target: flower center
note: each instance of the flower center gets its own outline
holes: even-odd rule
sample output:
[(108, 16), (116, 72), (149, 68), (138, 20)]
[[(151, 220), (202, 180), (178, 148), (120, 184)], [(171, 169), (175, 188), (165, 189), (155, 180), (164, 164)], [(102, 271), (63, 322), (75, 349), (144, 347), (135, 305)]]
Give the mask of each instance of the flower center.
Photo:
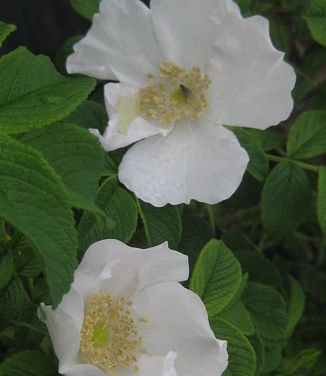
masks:
[(205, 93), (211, 82), (207, 74), (202, 75), (200, 67), (194, 66), (188, 71), (174, 63), (169, 61), (163, 61), (159, 67), (159, 78), (157, 79), (152, 75), (148, 75), (148, 82), (150, 86), (139, 90), (138, 103), (138, 114), (146, 119), (157, 120), (161, 121), (164, 127), (168, 127), (171, 124), (183, 118), (188, 117), (194, 120), (199, 119), (209, 105), (207, 98)]
[(140, 348), (143, 341), (141, 336), (139, 336), (137, 322), (147, 323), (147, 318), (134, 319), (129, 309), (132, 305), (132, 301), (127, 301), (124, 297), (114, 301), (109, 294), (96, 294), (88, 303), (81, 332), (80, 349), (84, 359), (87, 363), (92, 364), (100, 368), (107, 374), (111, 376), (115, 376), (115, 370), (122, 366), (131, 369), (135, 372), (138, 372), (137, 362), (138, 358), (141, 353), (146, 353), (145, 349)]

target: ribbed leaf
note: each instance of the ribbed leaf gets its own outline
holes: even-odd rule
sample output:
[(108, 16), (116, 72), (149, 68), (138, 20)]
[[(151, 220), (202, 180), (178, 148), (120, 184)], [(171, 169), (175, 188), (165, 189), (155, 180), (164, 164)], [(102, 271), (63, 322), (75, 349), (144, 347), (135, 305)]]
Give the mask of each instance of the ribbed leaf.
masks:
[(42, 352), (35, 350), (25, 350), (12, 355), (3, 361), (0, 365), (0, 376), (56, 376), (57, 372), (53, 364), (45, 356)]
[(318, 219), (322, 230), (326, 235), (326, 167), (322, 166), (319, 169), (318, 187), (317, 204), (317, 209)]
[(82, 16), (88, 19), (88, 20), (92, 20), (94, 14), (98, 11), (99, 7), (100, 0), (70, 0), (71, 5), (74, 9), (77, 12)]
[(168, 241), (170, 248), (175, 249), (177, 248), (181, 238), (182, 228), (181, 216), (179, 208), (176, 206), (169, 205), (159, 208), (138, 200), (139, 212), (144, 224), (145, 232), (149, 246), (154, 246), (163, 243), (164, 241)]
[(90, 78), (68, 78), (61, 75), (56, 71), (49, 58), (42, 56), (35, 56), (26, 49), (21, 47), (0, 59), (0, 80), (1, 84), (0, 99), (0, 132), (5, 133), (16, 133), (38, 128), (42, 126), (61, 119), (68, 115), (79, 105), (83, 102), (94, 88), (96, 81)]
[(291, 128), (287, 145), (287, 152), (290, 157), (296, 159), (304, 159), (309, 158), (326, 153), (326, 112), (324, 111), (310, 110), (312, 111), (307, 111), (301, 114)]
[(205, 304), (209, 316), (213, 316), (220, 312), (232, 299), (237, 292), (241, 282), (241, 268), (239, 263), (235, 257), (222, 241), (215, 240), (211, 240), (202, 250), (195, 266), (190, 283), (190, 289), (199, 295)]
[(89, 210), (94, 206), (98, 184), (104, 164), (104, 152), (96, 137), (86, 130), (74, 125), (65, 123), (57, 123), (25, 134), (19, 139), (24, 143), (31, 146), (41, 152), (45, 158), (62, 179), (69, 193), (72, 206)]
[(264, 227), (268, 232), (274, 236), (281, 236), (295, 229), (303, 223), (311, 207), (312, 201), (312, 189), (308, 178), (304, 170), (293, 163), (285, 160), (274, 168), (268, 177), (265, 183), (262, 195), (262, 203), (261, 207), (262, 213), (262, 219)]
[(255, 323), (258, 331), (263, 338), (273, 339), (276, 340), (285, 337), (287, 325), (288, 325), (288, 319), (285, 302), (280, 294), (274, 289), (264, 285), (251, 282), (253, 283), (248, 283), (242, 297), (243, 302), (250, 312)]
[(223, 320), (216, 318), (211, 318), (210, 323), (211, 327), (214, 333), (217, 338), (227, 340), (227, 346), (229, 357), (229, 361), (228, 368), (233, 376), (250, 376), (254, 375), (256, 367), (256, 358), (254, 350), (251, 345), (247, 338), (244, 336), (232, 325)]
[(77, 235), (74, 226), (74, 218), (69, 204), (68, 195), (61, 181), (39, 152), (6, 136), (1, 136), (0, 141), (0, 214), (9, 222), (31, 239), (43, 262), (43, 268), (50, 290), (52, 301), (55, 306), (59, 303), (63, 294), (67, 292), (73, 279), (73, 275), (76, 263)]
[(305, 18), (308, 23), (309, 28), (314, 39), (319, 43), (324, 46), (326, 46), (326, 4), (325, 0), (311, 0), (310, 7), (307, 13)]

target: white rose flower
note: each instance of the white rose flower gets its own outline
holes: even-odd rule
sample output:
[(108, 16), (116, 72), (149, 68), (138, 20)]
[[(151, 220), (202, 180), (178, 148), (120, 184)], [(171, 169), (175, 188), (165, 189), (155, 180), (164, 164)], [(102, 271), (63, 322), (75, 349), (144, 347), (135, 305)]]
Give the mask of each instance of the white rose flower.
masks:
[(84, 38), (74, 46), (74, 53), (67, 59), (67, 70), (71, 73), (81, 73), (101, 79), (121, 81), (118, 83), (110, 83), (105, 86), (105, 101), (110, 120), (103, 136), (96, 130), (92, 130), (107, 152), (135, 143), (125, 155), (119, 167), (119, 180), (144, 201), (156, 206), (171, 204), (188, 203), (192, 199), (212, 204), (219, 202), (230, 197), (240, 184), (248, 162), (248, 156), (235, 137), (224, 125), (242, 126), (264, 129), (286, 119), (292, 111), (293, 105), (291, 94), (295, 81), (294, 70), (283, 60), (284, 54), (273, 47), (269, 34), (268, 21), (259, 15), (243, 19), (237, 5), (231, 0), (152, 0), (150, 9), (138, 0), (102, 0), (99, 13), (94, 16), (92, 27)]
[(178, 283), (187, 279), (189, 272), (187, 256), (169, 249), (167, 243), (144, 250), (129, 247), (117, 240), (103, 240), (94, 244), (88, 249), (75, 273), (75, 278), (70, 290), (64, 297), (60, 305), (53, 311), (50, 306), (40, 305), (39, 316), (46, 324), (52, 340), (55, 352), (59, 360), (59, 372), (66, 376), (216, 376), (222, 374), (228, 363), (226, 342), (216, 339), (209, 325), (207, 313), (203, 304), (198, 296)]

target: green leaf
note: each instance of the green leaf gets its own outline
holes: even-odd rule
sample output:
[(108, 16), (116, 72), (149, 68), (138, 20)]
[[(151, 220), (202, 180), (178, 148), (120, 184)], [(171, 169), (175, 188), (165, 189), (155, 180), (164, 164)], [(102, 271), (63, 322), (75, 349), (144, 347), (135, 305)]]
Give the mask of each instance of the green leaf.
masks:
[(289, 157), (296, 159), (305, 159), (326, 153), (326, 111), (309, 110), (301, 114), (291, 128), (287, 145), (287, 153)]
[(249, 313), (242, 302), (239, 299), (236, 304), (232, 305), (232, 307), (224, 309), (223, 311), (219, 313), (218, 317), (230, 323), (238, 329), (243, 335), (250, 336), (254, 334), (255, 330), (254, 326)]
[(274, 149), (281, 148), (285, 145), (286, 139), (285, 135), (281, 132), (269, 129), (264, 130), (254, 129), (247, 129), (248, 133), (255, 139), (255, 141), (260, 148), (264, 151), (269, 151)]
[(188, 256), (190, 269), (192, 271), (198, 257), (202, 248), (208, 243), (208, 241), (215, 237), (211, 227), (208, 222), (204, 219), (193, 215), (183, 213), (182, 220), (182, 236), (180, 241), (179, 248)]
[(243, 294), (242, 299), (245, 305), (251, 314), (260, 335), (264, 338), (273, 339), (277, 340), (281, 338), (285, 337), (287, 325), (288, 325), (288, 319), (285, 302), (280, 294), (273, 288), (260, 284), (252, 282), (249, 282)]
[(273, 44), (275, 48), (285, 53), (287, 57), (290, 55), (292, 47), (292, 35), (290, 27), (288, 23), (283, 18), (278, 15), (273, 15), (269, 17), (270, 24), (269, 22), (270, 28), (270, 34)]
[(0, 365), (0, 376), (56, 376), (57, 374), (56, 368), (54, 366), (46, 357), (42, 352), (35, 350), (25, 350), (14, 354), (4, 360)]
[(304, 170), (293, 163), (289, 161), (284, 161), (276, 166), (269, 175), (264, 186), (262, 196), (262, 219), (265, 230), (274, 236), (281, 236), (295, 229), (304, 222), (307, 215), (311, 207), (312, 201), (312, 189), (308, 178)]
[(8, 253), (0, 257), (0, 290), (2, 289), (8, 284), (12, 277), (14, 272), (14, 262), (12, 253)]
[(190, 282), (190, 289), (199, 295), (203, 301), (210, 316), (214, 316), (220, 312), (232, 299), (237, 292), (242, 280), (242, 274), (240, 264), (229, 249), (225, 246), (224, 242), (213, 239), (202, 250), (195, 266)]
[(263, 370), (263, 372), (267, 374), (268, 375), (278, 367), (282, 359), (282, 349), (278, 347), (276, 347), (271, 349), (267, 349), (265, 355), (265, 362)]
[(227, 340), (227, 347), (229, 358), (228, 368), (233, 376), (250, 376), (254, 375), (256, 367), (256, 358), (254, 350), (251, 345), (247, 338), (240, 333), (237, 328), (223, 320), (213, 317), (215, 318), (210, 319), (210, 325), (216, 337), (220, 339)]
[(303, 369), (309, 370), (313, 367), (320, 356), (322, 352), (320, 349), (304, 349), (298, 354), (294, 357), (289, 359), (288, 358), (284, 358), (278, 369), (279, 372), (283, 375), (291, 375), (296, 374), (296, 370)]
[(239, 128), (232, 128), (232, 132), (233, 131), (237, 137), (242, 147), (247, 151), (250, 158), (247, 168), (249, 173), (255, 178), (260, 181), (263, 181), (268, 173), (269, 167), (268, 161), (263, 151), (249, 132), (243, 129)]
[(99, 11), (99, 6), (100, 0), (70, 0), (70, 3), (74, 10), (82, 16), (91, 21), (92, 21), (93, 17), (94, 14)]
[(248, 338), (256, 354), (256, 370), (255, 375), (260, 375), (264, 367), (265, 363), (265, 349), (264, 344), (261, 338), (257, 332), (256, 331), (255, 335)]
[(182, 228), (181, 216), (179, 208), (176, 206), (168, 205), (159, 208), (151, 205), (140, 200), (137, 200), (140, 215), (142, 219), (148, 244), (152, 247), (162, 243), (168, 241), (170, 249), (177, 249), (179, 243), (181, 238)]
[(0, 21), (0, 46), (1, 48), (2, 44), (4, 41), (8, 36), (10, 34), (17, 29), (15, 25), (7, 24), (3, 22)]
[(25, 291), (21, 280), (17, 278), (13, 278), (5, 290), (1, 292), (0, 299), (0, 328), (4, 320), (8, 319), (13, 320), (17, 319), (22, 312), (27, 309), (31, 307), (31, 303)]
[(96, 102), (88, 100), (81, 105), (73, 112), (69, 116), (65, 121), (76, 124), (83, 128), (87, 129), (91, 128), (100, 130), (101, 135), (105, 129), (108, 124), (108, 116), (104, 106)]
[(61, 181), (39, 152), (6, 136), (1, 136), (0, 141), (0, 214), (9, 222), (15, 226), (32, 241), (42, 261), (53, 304), (55, 306), (60, 302), (62, 295), (69, 290), (76, 264), (77, 235), (74, 226), (74, 218), (70, 207), (67, 193)]
[(73, 53), (73, 46), (84, 36), (80, 35), (76, 35), (66, 40), (60, 47), (57, 52), (55, 59), (55, 65), (59, 72), (65, 75), (67, 74), (66, 67), (66, 61), (68, 56)]
[(326, 233), (326, 167), (320, 165), (319, 170), (318, 186), (317, 205), (317, 211), (319, 223), (322, 230), (325, 235)]
[(104, 151), (97, 139), (90, 132), (72, 124), (62, 123), (57, 123), (25, 134), (19, 139), (24, 143), (40, 151), (62, 180), (68, 190), (72, 206), (83, 209), (90, 210), (95, 206), (95, 201), (99, 180), (104, 167)]
[(94, 242), (105, 238), (111, 238), (118, 239), (126, 243), (130, 240), (136, 229), (137, 224), (138, 212), (136, 203), (131, 194), (124, 189), (118, 186), (116, 178), (113, 177), (106, 180), (106, 181), (101, 187), (98, 193), (96, 203), (106, 214), (110, 218), (115, 222), (115, 226), (111, 229), (107, 228), (104, 223), (101, 224), (96, 217), (92, 214), (85, 213), (82, 218), (78, 227), (80, 246), (82, 253)]
[(299, 322), (302, 316), (304, 310), (305, 302), (305, 296), (302, 288), (296, 280), (296, 279), (289, 275), (290, 289), (290, 299), (288, 305), (288, 315), (289, 319), (288, 330), (287, 329), (289, 336), (295, 327)]
[(314, 39), (321, 45), (326, 46), (326, 2), (323, 0), (311, 0), (309, 9), (306, 14), (305, 18), (308, 24), (308, 26)]
[(79, 105), (83, 102), (94, 88), (96, 80), (88, 78), (68, 78), (61, 75), (56, 71), (49, 58), (42, 56), (35, 56), (23, 47), (21, 47), (5, 56), (0, 59), (0, 79), (1, 83), (0, 102), (0, 132), (5, 133), (16, 133), (38, 128), (42, 126), (61, 119), (67, 116)]
[(281, 281), (280, 276), (274, 264), (270, 261), (263, 255), (257, 251), (250, 249), (236, 248), (232, 248), (235, 249), (234, 254), (238, 259), (244, 272), (248, 272), (250, 281), (263, 283), (272, 286), (278, 286)]

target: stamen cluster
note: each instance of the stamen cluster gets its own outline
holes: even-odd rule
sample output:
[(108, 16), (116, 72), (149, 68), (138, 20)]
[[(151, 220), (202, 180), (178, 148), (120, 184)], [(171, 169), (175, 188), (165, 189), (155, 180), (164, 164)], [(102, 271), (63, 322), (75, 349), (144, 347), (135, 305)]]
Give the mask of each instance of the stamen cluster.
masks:
[[(138, 112), (144, 119), (158, 120), (166, 127), (175, 122), (185, 117), (195, 120), (200, 118), (209, 105), (205, 92), (212, 82), (207, 75), (202, 75), (201, 70), (199, 66), (194, 66), (188, 71), (174, 63), (169, 61), (163, 61), (159, 67), (159, 77), (158, 82), (139, 91)], [(149, 74), (148, 79), (149, 86), (155, 81), (155, 77)]]
[(140, 347), (143, 341), (142, 337), (138, 333), (137, 321), (144, 323), (148, 320), (142, 318), (135, 320), (132, 316), (130, 309), (132, 305), (132, 301), (127, 301), (124, 297), (113, 300), (109, 294), (96, 294), (88, 303), (88, 305), (81, 331), (80, 348), (81, 353), (86, 363), (92, 364), (100, 368), (110, 376), (115, 376), (115, 370), (122, 366), (131, 369), (135, 372), (138, 372), (137, 362), (139, 354), (147, 352)]

